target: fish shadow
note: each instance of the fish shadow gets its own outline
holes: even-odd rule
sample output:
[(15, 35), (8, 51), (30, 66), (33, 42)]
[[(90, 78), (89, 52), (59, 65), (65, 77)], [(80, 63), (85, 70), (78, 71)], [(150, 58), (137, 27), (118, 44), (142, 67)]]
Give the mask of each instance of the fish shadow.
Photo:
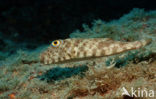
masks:
[(47, 81), (48, 83), (56, 81), (65, 80), (63, 79), (69, 78), (75, 75), (80, 75), (78, 76), (83, 77), (85, 75), (84, 71), (85, 73), (88, 69), (89, 68), (85, 65), (81, 66), (75, 67), (66, 67), (62, 68), (60, 67), (56, 67), (46, 71), (45, 73), (39, 76), (36, 77), (39, 78), (41, 80)]

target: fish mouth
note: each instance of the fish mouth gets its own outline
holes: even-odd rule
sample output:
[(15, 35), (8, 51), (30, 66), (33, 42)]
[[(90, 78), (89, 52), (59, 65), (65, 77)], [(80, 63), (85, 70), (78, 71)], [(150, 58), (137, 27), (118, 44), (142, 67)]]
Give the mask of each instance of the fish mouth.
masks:
[(43, 54), (41, 54), (40, 57), (40, 63), (44, 63), (44, 59), (45, 59)]

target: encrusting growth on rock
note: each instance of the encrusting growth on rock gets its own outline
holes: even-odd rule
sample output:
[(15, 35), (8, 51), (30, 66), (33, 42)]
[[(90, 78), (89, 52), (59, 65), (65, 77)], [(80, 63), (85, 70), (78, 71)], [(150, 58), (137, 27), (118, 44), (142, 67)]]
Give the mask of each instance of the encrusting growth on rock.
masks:
[(57, 40), (53, 41), (51, 45), (45, 52), (41, 53), (40, 58), (41, 62), (45, 64), (52, 64), (61, 62), (68, 61), (75, 59), (81, 59), (85, 58), (100, 57), (107, 56), (121, 53), (129, 50), (138, 49), (142, 47), (143, 47), (151, 42), (151, 39), (137, 41), (131, 42), (127, 42), (115, 41), (109, 38), (90, 38), (86, 39), (80, 38), (70, 38), (72, 39)]

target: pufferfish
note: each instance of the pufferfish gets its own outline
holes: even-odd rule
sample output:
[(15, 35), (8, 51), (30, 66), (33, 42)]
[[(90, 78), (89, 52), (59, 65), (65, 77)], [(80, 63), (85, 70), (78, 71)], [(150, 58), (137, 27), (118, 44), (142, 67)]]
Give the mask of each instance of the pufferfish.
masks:
[(88, 39), (80, 38), (69, 38), (71, 39), (57, 40), (56, 40), (52, 42), (50, 47), (40, 55), (40, 59), (42, 63), (47, 64), (54, 64), (56, 63), (68, 61), (76, 59), (83, 59), (88, 58), (101, 57), (108, 56), (121, 53), (129, 50), (138, 49), (142, 47), (143, 47), (151, 42), (151, 40), (152, 39), (129, 42), (115, 41), (109, 38), (86, 38)]

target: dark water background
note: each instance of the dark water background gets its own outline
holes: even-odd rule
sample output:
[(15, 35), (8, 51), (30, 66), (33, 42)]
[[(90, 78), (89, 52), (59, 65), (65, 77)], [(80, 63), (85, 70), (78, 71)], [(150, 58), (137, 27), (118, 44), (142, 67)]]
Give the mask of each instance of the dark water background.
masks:
[(18, 49), (33, 49), (44, 44), (47, 44), (56, 39), (60, 39), (68, 38), (70, 33), (79, 28), (82, 32), (83, 31), (82, 26), (84, 23), (89, 25), (90, 27), (93, 20), (100, 19), (107, 21), (120, 18), (123, 15), (127, 13), (134, 8), (142, 8), (146, 10), (155, 10), (156, 8), (155, 4), (156, 6), (155, 0), (30, 0), (32, 1), (26, 0), (1, 0), (0, 3), (0, 52), (8, 52), (12, 54), (13, 53)]

